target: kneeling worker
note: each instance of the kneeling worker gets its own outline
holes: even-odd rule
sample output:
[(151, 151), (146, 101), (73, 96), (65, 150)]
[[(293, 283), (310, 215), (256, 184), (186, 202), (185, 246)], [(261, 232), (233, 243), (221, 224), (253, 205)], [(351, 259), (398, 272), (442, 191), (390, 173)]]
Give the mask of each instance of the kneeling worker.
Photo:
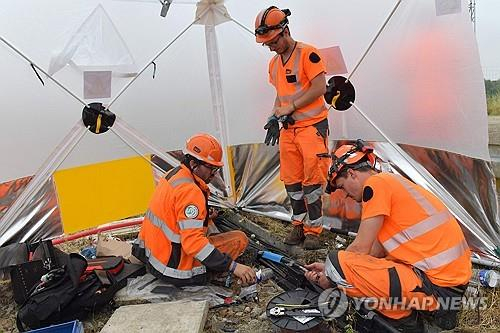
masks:
[(213, 272), (231, 272), (244, 283), (255, 282), (255, 272), (252, 268), (234, 261), (244, 251), (248, 244), (247, 236), (242, 231), (232, 231), (207, 237), (207, 230), (210, 222), (208, 204), (209, 190), (207, 185), (223, 165), (222, 158), (223, 151), (221, 145), (213, 136), (206, 134), (196, 134), (187, 141), (184, 152), (184, 158), (181, 165), (171, 170), (159, 183), (149, 204), (133, 253), (145, 263), (152, 274), (176, 286), (197, 285), (208, 283), (207, 270)]
[(316, 263), (306, 266), (310, 271), (305, 274), (307, 278), (326, 288), (336, 285), (349, 296), (357, 298), (372, 298), (379, 301), (376, 310), (393, 321), (395, 325), (402, 324), (405, 331), (421, 331), (422, 320), (415, 310), (422, 310), (433, 317), (434, 323), (442, 328), (450, 329), (455, 326), (458, 309), (448, 306), (451, 299), (461, 299), (471, 276), (470, 250), (458, 223), (445, 206), (435, 195), (399, 175), (375, 171), (374, 166), (376, 157), (371, 149), (358, 140), (357, 145), (344, 145), (337, 150), (329, 173), (329, 180), (334, 187), (344, 189), (350, 197), (362, 203), (362, 217), (357, 237), (345, 251), (331, 251), (324, 263)]

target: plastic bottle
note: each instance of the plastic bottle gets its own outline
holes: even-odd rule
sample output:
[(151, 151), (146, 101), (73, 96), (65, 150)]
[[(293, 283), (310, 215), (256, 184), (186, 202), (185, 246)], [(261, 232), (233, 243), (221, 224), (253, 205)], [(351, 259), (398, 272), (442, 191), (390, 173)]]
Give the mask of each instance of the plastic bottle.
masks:
[(271, 268), (264, 268), (262, 269), (258, 269), (260, 270), (256, 271), (257, 282), (259, 283), (267, 280), (273, 277), (274, 277), (274, 273)]
[(335, 248), (337, 249), (341, 249), (347, 246), (347, 241), (346, 239), (341, 237), (337, 235), (335, 239)]
[(473, 275), (471, 279), (471, 282), (478, 284), (482, 286), (494, 288), (498, 286), (500, 281), (500, 276), (498, 272), (493, 270), (481, 269), (473, 269)]

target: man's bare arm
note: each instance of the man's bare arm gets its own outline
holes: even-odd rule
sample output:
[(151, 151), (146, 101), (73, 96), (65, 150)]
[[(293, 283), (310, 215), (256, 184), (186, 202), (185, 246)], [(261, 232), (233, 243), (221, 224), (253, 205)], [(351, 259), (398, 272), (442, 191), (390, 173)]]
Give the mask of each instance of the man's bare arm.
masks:
[(357, 236), (353, 242), (345, 250), (362, 254), (370, 254), (373, 245), (376, 240), (377, 235), (382, 225), (384, 217), (381, 215), (373, 217), (361, 221)]

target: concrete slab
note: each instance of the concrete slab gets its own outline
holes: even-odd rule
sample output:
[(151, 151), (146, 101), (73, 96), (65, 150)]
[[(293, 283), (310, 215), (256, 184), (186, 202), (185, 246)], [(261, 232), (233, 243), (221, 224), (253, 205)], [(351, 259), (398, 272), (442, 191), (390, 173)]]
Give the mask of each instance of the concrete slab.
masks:
[(191, 333), (202, 332), (205, 324), (209, 307), (207, 301), (177, 301), (175, 302), (170, 302), (150, 304), (132, 305), (124, 306), (117, 309), (113, 314), (101, 331), (101, 333), (121, 333), (125, 332), (129, 333), (162, 332), (187, 332)]

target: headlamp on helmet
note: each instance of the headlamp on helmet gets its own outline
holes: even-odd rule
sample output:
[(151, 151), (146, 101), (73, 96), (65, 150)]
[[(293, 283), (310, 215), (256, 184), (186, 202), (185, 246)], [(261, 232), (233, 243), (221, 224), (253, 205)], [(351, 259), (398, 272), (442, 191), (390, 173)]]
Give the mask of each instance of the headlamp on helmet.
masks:
[(352, 145), (344, 145), (337, 149), (332, 156), (332, 163), (328, 173), (329, 185), (333, 191), (335, 187), (335, 180), (344, 169), (348, 168), (355, 170), (367, 166), (372, 168), (375, 166), (377, 158), (373, 151), (373, 147), (367, 146), (363, 140), (359, 139)]
[(291, 15), (291, 11), (288, 9), (279, 10), (284, 14), (284, 17), (279, 23), (274, 25), (270, 25), (266, 24), (266, 19), (268, 12), (272, 9), (279, 9), (276, 7), (271, 7), (266, 10), (266, 11), (262, 17), (260, 25), (255, 29), (255, 35), (263, 35), (267, 34), (270, 30), (284, 29), (284, 28), (289, 22), (287, 17)]

